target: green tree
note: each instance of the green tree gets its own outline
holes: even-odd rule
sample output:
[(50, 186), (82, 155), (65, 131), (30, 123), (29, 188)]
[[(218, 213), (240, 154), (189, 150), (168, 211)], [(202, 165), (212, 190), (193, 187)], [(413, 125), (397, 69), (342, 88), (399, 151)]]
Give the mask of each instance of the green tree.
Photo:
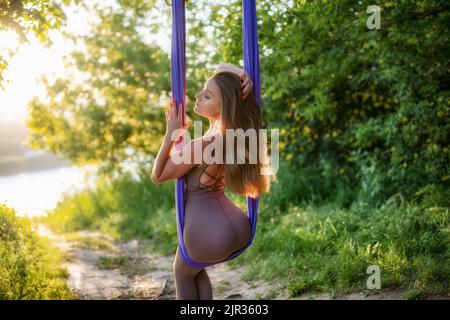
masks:
[[(95, 5), (93, 11), (98, 17), (98, 22), (92, 26), (91, 34), (83, 36), (65, 34), (84, 49), (72, 53), (67, 62), (67, 70), (77, 70), (74, 73), (50, 83), (47, 79), (43, 79), (47, 89), (48, 101), (34, 99), (30, 104), (30, 117), (28, 125), (32, 132), (29, 141), (32, 147), (47, 149), (71, 161), (76, 165), (99, 164), (103, 173), (121, 170), (121, 164), (126, 160), (148, 163), (159, 148), (160, 137), (164, 134), (165, 126), (164, 114), (161, 107), (168, 105), (171, 92), (170, 81), (170, 55), (145, 36), (150, 33), (165, 32), (171, 34), (171, 7), (163, 0), (151, 2), (145, 1), (118, 1), (119, 7)], [(213, 67), (206, 64), (212, 52), (203, 49), (208, 42), (200, 16), (202, 7), (206, 7), (206, 2), (200, 3), (189, 2), (187, 10), (194, 13), (188, 15), (189, 34), (187, 44), (187, 77), (188, 113), (194, 120), (197, 116), (191, 113), (189, 103), (200, 88)], [(166, 22), (165, 26), (159, 24), (154, 15), (164, 16)], [(75, 74), (82, 74), (84, 79), (80, 82)]]
[[(51, 45), (51, 40), (49, 37), (50, 30), (59, 30), (67, 20), (61, 5), (67, 5), (71, 3), (78, 3), (80, 0), (61, 0), (58, 2), (46, 0), (2, 0), (0, 3), (0, 32), (5, 31), (12, 30), (17, 33), (20, 43), (28, 42), (31, 33), (42, 43), (46, 45)], [(0, 88), (3, 88), (4, 81), (3, 72), (8, 66), (8, 61), (17, 52), (12, 48), (4, 48), (5, 52), (0, 52)]]
[[(450, 16), (450, 6), (439, 1), (382, 1), (378, 3), (381, 9), (381, 30), (369, 30), (366, 25), (369, 15), (366, 11), (372, 1), (257, 1), (264, 117), (269, 123), (269, 127), (281, 128), (281, 155), (296, 166), (309, 180), (305, 185), (314, 187), (300, 191), (301, 198), (319, 194), (320, 198), (340, 197), (340, 191), (352, 188), (354, 195), (348, 194), (343, 202), (348, 204), (356, 198), (380, 201), (397, 192), (410, 196), (420, 187), (429, 184), (448, 184), (449, 176), (449, 74), (449, 43), (448, 24)], [(224, 7), (218, 7), (211, 23), (214, 28), (214, 40), (217, 46), (217, 60), (239, 61), (243, 51), (239, 45), (241, 16), (240, 2), (235, 1)]]
[[(158, 140), (151, 138), (163, 130), (164, 118), (160, 108), (160, 99), (165, 99), (170, 89), (169, 78), (169, 58), (156, 44), (146, 44), (136, 29), (139, 25), (139, 19), (135, 16), (130, 16), (123, 10), (114, 11), (110, 8), (97, 8), (99, 23), (93, 26), (92, 34), (80, 37), (73, 36), (73, 40), (82, 44), (85, 49), (73, 52), (67, 62), (67, 70), (74, 69), (78, 71), (51, 83), (44, 79), (48, 93), (48, 101), (33, 100), (30, 104), (31, 115), (28, 125), (32, 130), (30, 142), (33, 147), (46, 148), (57, 154), (61, 155), (79, 165), (97, 163), (102, 164), (103, 170), (108, 171), (119, 168), (120, 163), (125, 159), (131, 158), (144, 160), (146, 155), (157, 152)], [(80, 82), (76, 77), (81, 74), (83, 78)]]
[[(279, 128), (281, 135), (280, 151), (283, 159), (289, 162), (302, 177), (297, 194), (299, 199), (316, 197), (320, 200), (330, 199), (347, 206), (357, 199), (377, 203), (396, 193), (412, 196), (421, 187), (430, 184), (448, 185), (449, 173), (449, 61), (446, 54), (449, 50), (448, 23), (450, 12), (449, 6), (439, 1), (383, 1), (379, 3), (381, 10), (381, 30), (369, 30), (366, 25), (370, 1), (262, 1), (257, 2), (264, 118), (268, 128)], [(144, 1), (119, 1), (120, 9), (99, 10), (100, 22), (94, 29), (94, 35), (79, 39), (86, 46), (86, 52), (73, 53), (72, 65), (86, 75), (85, 85), (76, 85), (74, 79), (61, 79), (52, 85), (48, 84), (50, 101), (32, 103), (33, 117), (31, 121), (34, 145), (47, 148), (76, 162), (102, 162), (111, 168), (130, 156), (129, 152), (148, 155), (155, 154), (164, 121), (158, 106), (167, 102), (170, 93), (169, 56), (156, 45), (146, 43), (138, 33), (139, 28), (153, 32), (161, 27), (152, 22), (151, 11), (155, 9), (171, 23), (170, 6), (161, 0), (148, 4)], [(242, 64), (242, 16), (240, 0), (216, 4), (205, 1), (187, 1), (187, 94), (191, 99), (216, 63), (223, 62)]]

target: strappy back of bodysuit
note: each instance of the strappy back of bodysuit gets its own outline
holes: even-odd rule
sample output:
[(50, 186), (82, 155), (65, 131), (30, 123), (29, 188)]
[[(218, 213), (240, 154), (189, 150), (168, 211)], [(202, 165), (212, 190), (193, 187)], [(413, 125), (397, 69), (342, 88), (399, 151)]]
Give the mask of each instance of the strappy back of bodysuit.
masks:
[[(212, 163), (209, 164), (204, 161), (202, 164), (193, 168), (187, 175), (187, 191), (195, 191), (206, 190), (212, 192), (216, 192), (224, 190), (225, 186), (225, 177), (224, 164)], [(208, 144), (209, 145), (212, 141), (209, 141)], [(214, 157), (214, 149), (212, 155)]]
[[(223, 165), (214, 164), (210, 165), (205, 163), (200, 166), (200, 173), (198, 177), (197, 189), (206, 189), (213, 192), (216, 192), (224, 189), (225, 185), (224, 181), (225, 177)], [(210, 172), (210, 168), (213, 166), (218, 167), (215, 173)]]

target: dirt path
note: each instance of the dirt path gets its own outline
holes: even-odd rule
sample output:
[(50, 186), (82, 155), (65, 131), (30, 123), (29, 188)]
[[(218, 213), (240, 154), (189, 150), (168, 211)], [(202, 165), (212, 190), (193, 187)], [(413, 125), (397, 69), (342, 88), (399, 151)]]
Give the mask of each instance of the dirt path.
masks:
[[(172, 267), (173, 255), (165, 256), (149, 253), (144, 250), (142, 244), (135, 240), (117, 244), (109, 237), (101, 233), (85, 231), (63, 236), (54, 233), (41, 224), (38, 228), (38, 234), (49, 239), (53, 244), (60, 248), (66, 257), (65, 266), (69, 275), (68, 280), (68, 288), (80, 299), (162, 299), (169, 300), (176, 299)], [(265, 299), (321, 300), (328, 299), (351, 300), (399, 300), (404, 299), (404, 290), (395, 290), (387, 289), (374, 292), (369, 295), (362, 293), (353, 293), (334, 297), (321, 293), (307, 293), (294, 298), (290, 297), (285, 289), (280, 284), (270, 284), (264, 281), (246, 282), (240, 279), (243, 273), (243, 267), (231, 268), (226, 262), (206, 268), (212, 284), (214, 299), (227, 300), (235, 300), (246, 299), (250, 300)], [(450, 296), (435, 296), (427, 299), (442, 299), (449, 300)]]
[[(47, 238), (64, 252), (66, 258), (65, 266), (69, 275), (68, 280), (68, 288), (80, 299), (176, 299), (172, 268), (173, 256), (165, 256), (153, 254), (144, 251), (140, 243), (135, 240), (124, 243), (116, 244), (106, 235), (94, 232), (81, 232), (67, 236), (57, 235), (44, 226), (39, 224), (38, 234)], [(271, 299), (287, 299), (287, 294), (283, 294), (282, 288), (263, 282), (255, 282), (250, 284), (240, 279), (244, 271), (240, 268), (231, 268), (225, 263), (206, 268), (213, 287), (214, 299), (257, 299), (266, 298), (269, 293)]]

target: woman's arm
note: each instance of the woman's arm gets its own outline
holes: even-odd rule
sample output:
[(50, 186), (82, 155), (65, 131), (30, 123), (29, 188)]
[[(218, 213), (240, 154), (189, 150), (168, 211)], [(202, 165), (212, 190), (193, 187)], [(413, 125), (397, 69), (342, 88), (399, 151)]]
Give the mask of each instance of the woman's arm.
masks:
[[(190, 120), (188, 119), (185, 126), (181, 128), (180, 126), (181, 120), (181, 108), (179, 113), (171, 103), (169, 110), (165, 112), (167, 125), (166, 126), (166, 133), (155, 161), (152, 170), (151, 179), (153, 183), (161, 183), (169, 180), (181, 177), (195, 165), (191, 163), (185, 164), (176, 164), (171, 157), (170, 153), (175, 141), (177, 141), (190, 126)], [(186, 148), (190, 146), (187, 144), (181, 153), (186, 152)], [(176, 134), (173, 133), (177, 130)]]
[(152, 171), (151, 179), (153, 183), (159, 183), (159, 179), (161, 176), (164, 170), (164, 168), (169, 158), (171, 149), (173, 145), (174, 141), (172, 141), (170, 136), (166, 133), (164, 136), (164, 138), (157, 156), (154, 163)]

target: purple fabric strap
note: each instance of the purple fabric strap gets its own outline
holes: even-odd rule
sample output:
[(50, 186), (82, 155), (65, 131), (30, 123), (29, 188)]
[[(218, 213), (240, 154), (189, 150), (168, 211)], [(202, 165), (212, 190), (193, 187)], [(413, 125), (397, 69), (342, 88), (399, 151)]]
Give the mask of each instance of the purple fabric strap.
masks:
[[(171, 54), (171, 73), (172, 97), (176, 105), (178, 111), (180, 107), (183, 114), (181, 123), (185, 124), (185, 97), (186, 93), (185, 88), (186, 81), (185, 74), (186, 70), (185, 49), (185, 0), (172, 0), (172, 31)], [(258, 43), (257, 31), (256, 8), (255, 0), (243, 0), (242, 4), (243, 10), (243, 38), (244, 60), (244, 69), (249, 72), (254, 83), (253, 92), (257, 100), (260, 110), (261, 108), (259, 66)], [(251, 239), (245, 247), (233, 253), (228, 257), (222, 261), (211, 263), (202, 263), (193, 261), (189, 256), (184, 243), (183, 236), (185, 208), (185, 177), (177, 179), (175, 186), (176, 197), (177, 228), (179, 251), (183, 260), (192, 267), (203, 268), (208, 266), (235, 258), (248, 248), (253, 242), (256, 230), (259, 197), (255, 198), (247, 197), (247, 201), (248, 215), (252, 229)], [(182, 140), (176, 147), (182, 147), (186, 141)]]

